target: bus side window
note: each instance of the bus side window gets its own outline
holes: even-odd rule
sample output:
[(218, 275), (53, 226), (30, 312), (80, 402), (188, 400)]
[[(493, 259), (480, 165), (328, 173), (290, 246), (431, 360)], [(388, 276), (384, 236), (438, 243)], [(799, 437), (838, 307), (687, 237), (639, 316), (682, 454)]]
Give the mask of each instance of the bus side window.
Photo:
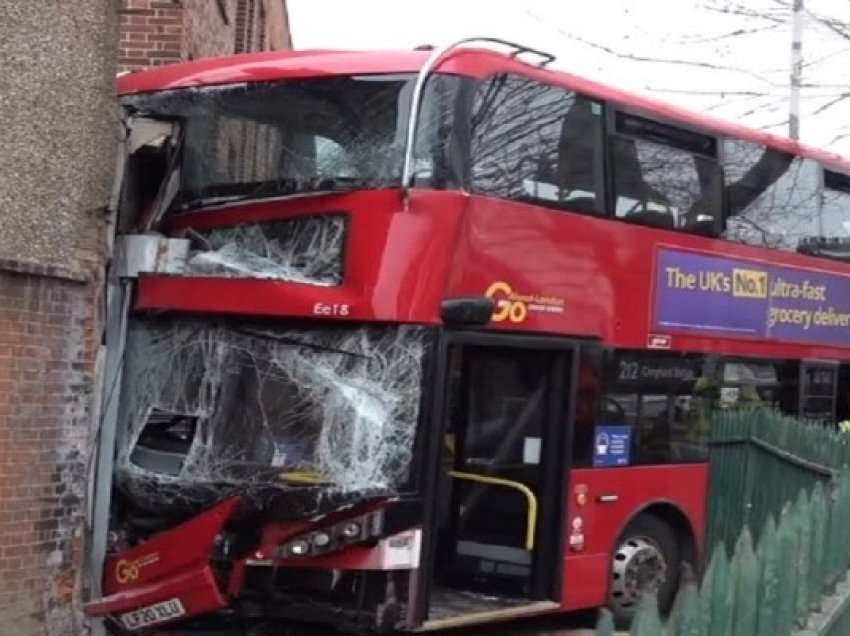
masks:
[[(843, 241), (846, 251), (846, 244), (850, 237), (850, 176), (832, 171), (824, 170), (824, 182), (823, 199), (821, 213), (821, 239), (839, 239)], [(842, 255), (847, 255), (845, 250)]]
[(614, 215), (618, 218), (640, 224), (703, 235), (716, 236), (719, 230), (722, 208), (722, 192), (721, 171), (716, 159), (716, 143), (713, 137), (618, 112), (615, 116), (615, 132), (609, 141), (613, 164), (614, 204)]
[(473, 192), (545, 206), (603, 214), (602, 104), (556, 86), (547, 85), (524, 77), (502, 74), (482, 82), (473, 100), (470, 130), (471, 142), (471, 164), (470, 187)]
[(723, 145), (723, 164), (728, 207), (724, 238), (757, 246), (794, 250), (799, 247), (802, 239), (818, 237), (820, 209), (820, 168), (816, 162), (744, 141), (727, 139)]
[(603, 425), (629, 426), (632, 430), (632, 449), (631, 464), (661, 464), (706, 461), (709, 411), (712, 407), (716, 384), (709, 379), (716, 366), (715, 358), (696, 354), (662, 353), (647, 351), (622, 350), (609, 353), (606, 366), (606, 382), (597, 423)]

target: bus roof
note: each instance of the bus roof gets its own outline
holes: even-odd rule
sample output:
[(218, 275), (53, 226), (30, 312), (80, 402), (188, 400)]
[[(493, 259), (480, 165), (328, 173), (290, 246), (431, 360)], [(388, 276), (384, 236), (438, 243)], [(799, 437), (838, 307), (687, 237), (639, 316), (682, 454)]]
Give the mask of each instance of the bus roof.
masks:
[[(204, 59), (185, 63), (162, 66), (148, 70), (119, 76), (116, 82), (117, 93), (121, 95), (183, 88), (335, 75), (417, 73), (429, 56), (431, 50), (364, 51), (306, 50), (302, 51), (274, 51)], [(440, 71), (471, 77), (484, 77), (495, 72), (515, 72), (621, 106), (643, 111), (647, 114), (723, 136), (745, 140), (773, 147), (778, 150), (810, 158), (845, 172), (850, 172), (850, 160), (837, 154), (809, 147), (784, 137), (760, 131), (688, 110), (660, 101), (631, 93), (561, 71), (534, 66), (509, 55), (490, 50), (463, 48), (451, 54), (438, 67)]]

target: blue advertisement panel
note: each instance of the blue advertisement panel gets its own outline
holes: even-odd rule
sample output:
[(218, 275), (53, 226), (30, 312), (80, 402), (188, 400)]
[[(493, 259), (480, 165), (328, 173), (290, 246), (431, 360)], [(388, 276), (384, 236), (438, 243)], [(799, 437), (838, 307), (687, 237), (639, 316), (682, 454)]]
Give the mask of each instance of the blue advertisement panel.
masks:
[(658, 252), (655, 277), (654, 329), (664, 331), (684, 330), (747, 336), (793, 342), (803, 342), (850, 347), (850, 277), (790, 267), (709, 255), (661, 247)]
[(631, 441), (632, 426), (596, 426), (594, 432), (594, 446), (593, 467), (618, 466), (625, 466), (630, 463)]

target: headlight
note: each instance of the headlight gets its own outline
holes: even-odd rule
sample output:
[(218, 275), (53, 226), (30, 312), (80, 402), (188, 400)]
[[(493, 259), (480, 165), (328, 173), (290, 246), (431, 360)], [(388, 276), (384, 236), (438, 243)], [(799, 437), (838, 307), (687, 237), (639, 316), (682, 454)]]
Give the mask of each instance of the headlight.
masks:
[(360, 537), (362, 530), (361, 526), (358, 522), (351, 521), (340, 525), (339, 532), (340, 535), (347, 540), (352, 540)]
[(342, 549), (352, 544), (380, 537), (382, 532), (383, 514), (381, 510), (363, 515), (293, 538), (288, 542), (278, 547), (276, 551), (276, 557), (280, 559), (311, 557)]
[(327, 533), (323, 531), (319, 531), (314, 534), (312, 538), (312, 542), (315, 547), (319, 549), (326, 548), (330, 544), (331, 540), (331, 536)]
[(298, 557), (307, 555), (310, 550), (310, 545), (306, 540), (302, 539), (298, 539), (289, 543), (287, 546), (287, 550), (288, 554), (294, 556)]

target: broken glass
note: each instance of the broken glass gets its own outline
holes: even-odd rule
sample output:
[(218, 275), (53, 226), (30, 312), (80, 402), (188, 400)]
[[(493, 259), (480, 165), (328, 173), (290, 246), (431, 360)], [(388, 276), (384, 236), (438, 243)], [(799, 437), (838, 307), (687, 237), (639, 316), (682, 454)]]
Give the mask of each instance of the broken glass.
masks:
[(381, 492), (395, 494), (409, 476), (418, 417), (427, 329), (413, 325), (389, 326), (377, 325), (306, 329), (265, 324), (222, 323), (188, 319), (138, 318), (130, 322), (119, 421), (120, 433), (116, 466), (119, 486), (141, 507), (202, 506), (220, 498), (255, 486), (283, 489), (311, 485), (329, 493)]
[(346, 217), (342, 215), (318, 215), (204, 230), (186, 230), (180, 234), (192, 240), (194, 249), (187, 262), (186, 274), (209, 276), (273, 278), (302, 283), (325, 285), (337, 285), (342, 282), (343, 250), (346, 228)]

